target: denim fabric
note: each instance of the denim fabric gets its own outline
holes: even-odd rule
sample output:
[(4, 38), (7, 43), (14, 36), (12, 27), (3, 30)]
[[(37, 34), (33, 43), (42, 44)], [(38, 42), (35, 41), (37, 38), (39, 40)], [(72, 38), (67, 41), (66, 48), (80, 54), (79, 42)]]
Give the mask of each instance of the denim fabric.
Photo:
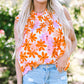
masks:
[(23, 84), (67, 84), (67, 71), (64, 71), (64, 70), (61, 72), (59, 72), (54, 64), (41, 64), (43, 65), (39, 65), (37, 68), (33, 68), (32, 66), (32, 70), (28, 72), (28, 73), (23, 76)]

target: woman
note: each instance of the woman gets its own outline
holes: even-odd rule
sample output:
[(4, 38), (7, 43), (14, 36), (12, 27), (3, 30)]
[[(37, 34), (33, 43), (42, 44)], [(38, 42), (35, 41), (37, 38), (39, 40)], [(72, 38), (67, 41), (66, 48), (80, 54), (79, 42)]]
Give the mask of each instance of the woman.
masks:
[(24, 1), (21, 12), (19, 14), (15, 19), (14, 29), (15, 41), (15, 53), (16, 57), (15, 62), (16, 71), (17, 79), (17, 84), (67, 84), (67, 70), (69, 66), (70, 56), (76, 47), (77, 43), (77, 41), (73, 27), (71, 19), (69, 13), (66, 8), (61, 5), (57, 0), (24, 0)]

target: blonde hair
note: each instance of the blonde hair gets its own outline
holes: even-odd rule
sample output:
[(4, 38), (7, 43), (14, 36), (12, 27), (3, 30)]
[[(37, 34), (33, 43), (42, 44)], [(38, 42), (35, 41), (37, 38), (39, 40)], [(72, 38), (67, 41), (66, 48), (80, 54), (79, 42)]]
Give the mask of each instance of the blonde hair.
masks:
[[(54, 9), (55, 13), (55, 17), (58, 18), (59, 21), (62, 25), (64, 33), (66, 45), (66, 53), (67, 51), (69, 55), (69, 51), (72, 50), (70, 48), (71, 44), (70, 46), (71, 43), (69, 42), (71, 42), (68, 37), (70, 30), (70, 25), (64, 13), (64, 11), (63, 6), (57, 1), (59, 0), (47, 0), (47, 7), (48, 11), (52, 12)], [(15, 44), (15, 48), (16, 46), (17, 48), (22, 44), (23, 40), (23, 36), (24, 32), (23, 34), (24, 28), (24, 27), (28, 18), (26, 18), (30, 16), (29, 15), (31, 11), (34, 7), (33, 5), (33, 3), (34, 5), (33, 0), (24, 0), (21, 10), (19, 14), (19, 19), (17, 24), (16, 25), (16, 29), (18, 33), (18, 39), (17, 43), (19, 44)], [(16, 54), (16, 51), (15, 49), (13, 56), (13, 58)]]

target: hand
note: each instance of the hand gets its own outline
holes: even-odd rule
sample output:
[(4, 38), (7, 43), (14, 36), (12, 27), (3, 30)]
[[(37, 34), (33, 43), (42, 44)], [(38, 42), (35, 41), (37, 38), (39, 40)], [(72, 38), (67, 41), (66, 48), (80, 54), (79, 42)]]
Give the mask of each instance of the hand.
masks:
[(57, 69), (60, 73), (61, 72), (65, 69), (63, 68), (66, 68), (66, 65), (68, 60), (68, 56), (65, 56), (65, 55), (61, 57), (57, 60)]

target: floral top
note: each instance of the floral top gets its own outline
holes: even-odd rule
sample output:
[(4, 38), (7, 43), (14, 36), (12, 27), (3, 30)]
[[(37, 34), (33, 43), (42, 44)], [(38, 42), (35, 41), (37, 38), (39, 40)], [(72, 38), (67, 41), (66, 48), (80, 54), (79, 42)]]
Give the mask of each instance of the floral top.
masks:
[[(17, 58), (19, 62), (22, 73), (22, 75), (25, 75), (28, 71), (32, 70), (32, 67), (36, 68), (37, 67), (41, 64), (56, 64), (56, 68), (57, 66), (57, 60), (64, 54), (66, 46), (64, 35), (64, 30), (63, 32), (62, 26), (59, 22), (54, 16), (54, 12), (52, 12), (52, 15), (47, 9), (47, 7), (44, 12), (40, 13), (36, 13), (33, 9), (30, 13), (30, 15), (25, 25), (24, 32), (24, 39), (22, 44), (19, 50), (19, 54), (18, 54)], [(68, 68), (70, 64), (70, 57), (69, 57), (66, 67), (64, 70), (66, 71)], [(19, 19), (19, 15), (17, 16), (16, 17), (15, 19), (17, 23)]]

